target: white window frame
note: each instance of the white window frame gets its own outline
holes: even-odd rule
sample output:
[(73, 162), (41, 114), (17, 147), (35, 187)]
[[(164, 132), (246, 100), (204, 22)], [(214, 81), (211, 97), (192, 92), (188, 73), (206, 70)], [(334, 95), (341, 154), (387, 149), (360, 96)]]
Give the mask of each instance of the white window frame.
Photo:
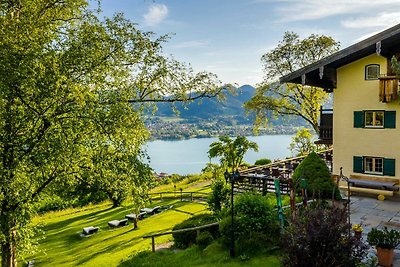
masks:
[[(363, 163), (364, 173), (370, 174), (374, 174), (383, 175), (384, 168), (383, 163), (384, 165), (384, 158), (380, 157), (375, 157), (367, 156), (363, 158)], [(367, 170), (367, 161), (370, 160), (371, 160), (372, 168), (372, 170)], [(379, 164), (381, 167), (380, 166), (381, 172), (379, 169)]]
[[(364, 111), (364, 127), (367, 128), (384, 128), (385, 116), (385, 111), (381, 110), (366, 110), (368, 111)], [(383, 113), (382, 114), (383, 119), (381, 125), (376, 125), (377, 121), (376, 119), (378, 111), (379, 113)], [(368, 125), (367, 122), (367, 113), (372, 113), (372, 125)]]
[[(380, 65), (378, 64), (370, 64), (366, 66), (365, 67), (365, 80), (375, 80), (379, 79), (380, 73)], [(377, 68), (377, 73), (376, 78), (374, 75), (373, 77), (369, 76), (369, 74), (368, 70), (372, 68)]]

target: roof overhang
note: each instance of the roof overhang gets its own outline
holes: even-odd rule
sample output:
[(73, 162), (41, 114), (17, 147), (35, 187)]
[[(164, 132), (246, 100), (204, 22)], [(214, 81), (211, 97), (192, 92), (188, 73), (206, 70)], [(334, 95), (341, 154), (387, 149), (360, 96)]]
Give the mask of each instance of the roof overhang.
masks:
[(389, 58), (400, 50), (400, 24), (397, 25), (344, 49), (337, 52), (323, 59), (280, 78), (280, 83), (293, 83), (321, 87), (328, 91), (332, 91), (336, 86), (336, 70), (340, 67), (372, 54), (377, 53), (387, 58)]

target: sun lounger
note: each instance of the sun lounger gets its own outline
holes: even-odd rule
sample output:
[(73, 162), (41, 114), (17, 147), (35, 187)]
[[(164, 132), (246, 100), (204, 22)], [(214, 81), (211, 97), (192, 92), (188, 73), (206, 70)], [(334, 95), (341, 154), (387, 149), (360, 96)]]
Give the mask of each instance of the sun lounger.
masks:
[(142, 212), (138, 214), (130, 213), (132, 214), (127, 214), (125, 217), (126, 219), (131, 220), (132, 220), (132, 221), (136, 219), (136, 218), (140, 220), (144, 218), (143, 217), (148, 213), (144, 212)]
[(119, 227), (127, 225), (128, 219), (124, 219), (120, 220), (117, 220), (109, 221), (108, 224), (110, 227)]
[(161, 207), (159, 206), (157, 206), (153, 208), (144, 208), (140, 210), (140, 212), (144, 212), (148, 214), (154, 214), (158, 212)]
[(89, 227), (83, 228), (83, 234), (86, 235), (94, 234), (94, 233), (98, 232), (99, 228), (100, 227), (95, 227), (91, 226)]

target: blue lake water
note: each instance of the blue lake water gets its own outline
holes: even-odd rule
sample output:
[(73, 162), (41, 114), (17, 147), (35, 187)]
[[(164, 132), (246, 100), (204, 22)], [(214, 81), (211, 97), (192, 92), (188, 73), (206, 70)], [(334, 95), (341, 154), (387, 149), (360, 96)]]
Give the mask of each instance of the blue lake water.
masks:
[[(218, 138), (194, 138), (194, 139), (171, 141), (166, 141), (158, 140), (150, 142), (146, 145), (147, 152), (150, 157), (150, 165), (157, 173), (164, 172), (170, 174), (174, 173), (184, 175), (194, 173), (200, 173), (209, 161), (210, 163), (207, 152), (209, 149), (209, 145), (213, 142), (218, 141)], [(292, 140), (292, 135), (268, 135), (264, 136), (251, 136), (247, 137), (249, 140), (257, 143), (259, 147), (259, 152), (250, 151), (245, 154), (244, 161), (252, 164), (257, 160), (261, 158), (268, 158), (272, 160), (277, 159), (282, 159), (291, 155), (290, 151), (288, 147)], [(212, 162), (217, 163), (218, 159), (214, 159)]]

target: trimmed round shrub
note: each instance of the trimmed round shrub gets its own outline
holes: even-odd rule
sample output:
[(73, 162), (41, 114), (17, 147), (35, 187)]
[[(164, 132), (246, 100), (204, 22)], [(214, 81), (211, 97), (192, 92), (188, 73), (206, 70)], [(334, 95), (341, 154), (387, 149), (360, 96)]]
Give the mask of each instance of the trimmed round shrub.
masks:
[[(174, 226), (173, 230), (176, 230), (196, 227), (212, 223), (217, 221), (216, 217), (211, 214), (201, 214), (192, 217)], [(197, 230), (179, 233), (172, 233), (176, 247), (181, 248), (186, 248), (193, 244), (196, 244), (197, 232)], [(215, 238), (219, 235), (218, 229), (218, 225), (200, 230), (200, 232), (209, 232), (212, 237)]]
[(337, 187), (332, 178), (328, 168), (325, 162), (314, 152), (312, 152), (300, 163), (293, 173), (292, 178), (296, 187), (300, 190), (300, 183), (301, 179), (305, 179), (307, 182), (307, 190), (312, 197), (315, 198), (328, 199), (332, 198), (333, 189), (335, 192), (335, 198), (340, 200), (340, 193)]
[(266, 158), (263, 158), (256, 160), (257, 161), (253, 164), (256, 165), (263, 165), (270, 164), (272, 161), (270, 159)]
[(199, 234), (196, 239), (196, 242), (200, 249), (204, 249), (213, 242), (214, 239), (210, 232), (206, 231), (204, 231)]

